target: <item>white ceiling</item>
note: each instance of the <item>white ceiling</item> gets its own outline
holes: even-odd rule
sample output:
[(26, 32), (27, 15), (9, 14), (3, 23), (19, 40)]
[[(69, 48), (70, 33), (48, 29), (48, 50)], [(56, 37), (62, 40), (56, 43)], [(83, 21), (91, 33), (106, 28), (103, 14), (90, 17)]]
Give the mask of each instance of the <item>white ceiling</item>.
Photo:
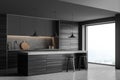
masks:
[[(37, 17), (48, 18), (62, 20), (68, 20), (73, 21), (71, 20), (78, 21), (83, 21), (96, 19), (101, 18), (109, 17), (114, 16), (117, 12), (110, 11), (101, 9), (94, 8), (80, 5), (74, 4), (69, 3), (58, 0), (23, 0), (25, 1), (21, 0), (0, 0), (0, 13), (16, 14), (18, 15), (33, 16)], [(73, 14), (73, 18), (72, 16)]]
[(72, 3), (80, 5), (88, 6), (98, 8), (112, 11), (119, 12), (120, 12), (120, 0), (59, 0), (62, 1)]

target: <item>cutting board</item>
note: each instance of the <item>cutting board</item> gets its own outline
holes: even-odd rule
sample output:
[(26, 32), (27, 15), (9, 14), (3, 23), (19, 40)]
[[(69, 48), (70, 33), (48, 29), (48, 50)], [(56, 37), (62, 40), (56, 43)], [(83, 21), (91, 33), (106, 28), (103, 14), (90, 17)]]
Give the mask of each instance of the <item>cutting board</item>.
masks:
[(25, 50), (29, 50), (30, 46), (28, 42), (26, 41), (22, 41), (20, 44), (20, 49)]

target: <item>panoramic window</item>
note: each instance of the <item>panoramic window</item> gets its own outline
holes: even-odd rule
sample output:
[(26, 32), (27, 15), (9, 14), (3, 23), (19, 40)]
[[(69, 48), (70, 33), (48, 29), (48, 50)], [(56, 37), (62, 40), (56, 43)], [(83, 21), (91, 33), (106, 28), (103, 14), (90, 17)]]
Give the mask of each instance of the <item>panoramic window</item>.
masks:
[(97, 63), (104, 64), (115, 65), (115, 23), (110, 23), (106, 24), (102, 24), (98, 25), (87, 26), (88, 34), (88, 62)]

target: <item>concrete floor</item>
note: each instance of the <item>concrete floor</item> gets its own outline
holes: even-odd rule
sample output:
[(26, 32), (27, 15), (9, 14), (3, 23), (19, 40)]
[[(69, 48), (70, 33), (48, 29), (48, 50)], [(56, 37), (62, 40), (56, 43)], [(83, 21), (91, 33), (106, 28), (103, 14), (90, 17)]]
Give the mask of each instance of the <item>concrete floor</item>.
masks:
[[(92, 64), (87, 65), (89, 66), (88, 71), (88, 80), (117, 80), (116, 78), (116, 74), (117, 76), (116, 71), (114, 66), (112, 66), (100, 65)], [(120, 80), (120, 76), (119, 79), (117, 79)], [(119, 73), (119, 75), (120, 75), (120, 74)]]
[(88, 71), (84, 70), (82, 70), (74, 72), (73, 71), (67, 72), (54, 73), (52, 74), (40, 75), (25, 77), (26, 76), (16, 77), (18, 76), (14, 77), (13, 76), (9, 77), (0, 77), (0, 80), (120, 80), (120, 70), (115, 70), (114, 66), (97, 65), (95, 64), (89, 64), (88, 67), (89, 65)]

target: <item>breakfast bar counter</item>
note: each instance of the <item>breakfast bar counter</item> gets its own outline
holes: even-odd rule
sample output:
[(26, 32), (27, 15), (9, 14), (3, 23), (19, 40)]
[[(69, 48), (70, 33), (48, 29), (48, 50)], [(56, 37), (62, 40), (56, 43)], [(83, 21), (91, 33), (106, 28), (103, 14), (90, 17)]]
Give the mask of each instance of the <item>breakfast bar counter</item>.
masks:
[[(86, 56), (87, 51), (76, 51), (60, 50), (41, 50), (39, 51), (29, 50), (27, 51), (19, 51), (18, 56), (18, 74), (28, 76), (33, 75), (37, 75), (44, 74), (53, 73), (67, 71), (73, 71), (73, 67), (75, 66), (75, 70), (78, 70), (78, 68), (80, 69), (84, 68), (82, 69), (87, 69), (87, 56), (86, 58), (87, 54)], [(81, 61), (83, 66), (80, 66), (79, 68), (79, 63), (81, 63)], [(80, 56), (84, 56), (84, 59), (81, 58), (80, 60)]]

